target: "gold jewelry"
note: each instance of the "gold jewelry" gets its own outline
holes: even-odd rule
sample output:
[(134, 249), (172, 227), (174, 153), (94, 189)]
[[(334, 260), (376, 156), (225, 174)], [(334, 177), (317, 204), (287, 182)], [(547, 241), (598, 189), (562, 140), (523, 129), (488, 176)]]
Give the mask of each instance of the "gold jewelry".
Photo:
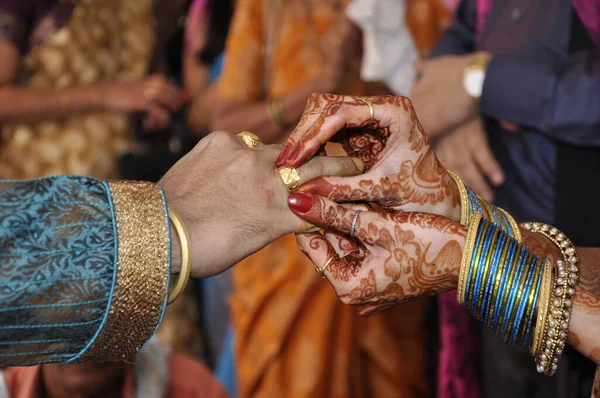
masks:
[(473, 219), (469, 227), (465, 242), (459, 275), (457, 294), (457, 301), (460, 305), (464, 304), (467, 281), (470, 265), (473, 254), (478, 228), (479, 230), (479, 225), (483, 217), (480, 213), (476, 213), (473, 217)]
[(361, 97), (356, 99), (358, 101), (367, 105), (368, 105), (370, 114), (370, 122), (373, 123), (375, 119), (374, 116), (374, 112), (373, 103), (375, 99), (375, 97)]
[(269, 103), (268, 111), (270, 119), (278, 126), (283, 129), (287, 127), (288, 125), (283, 115), (283, 106), (282, 101), (278, 98), (273, 98)]
[(168, 300), (168, 304), (172, 304), (183, 291), (189, 279), (191, 268), (191, 245), (187, 231), (183, 222), (179, 214), (170, 207), (168, 211), (169, 218), (174, 229), (179, 238), (181, 249), (181, 269), (177, 280), (173, 289), (169, 293)]
[(286, 186), (289, 192), (296, 190), (299, 186), (298, 182), (300, 181), (300, 176), (296, 168), (290, 167), (280, 167), (278, 170), (280, 176), (283, 182)]
[(326, 269), (334, 259), (338, 257), (338, 256), (339, 255), (335, 254), (326, 261), (325, 265), (321, 268), (316, 267), (315, 269), (319, 276), (320, 276), (323, 278), (325, 278), (325, 274), (324, 273)]
[(243, 131), (243, 132), (236, 134), (241, 137), (249, 148), (258, 148), (260, 145), (260, 138), (256, 135), (248, 131)]
[(560, 251), (564, 260), (557, 261), (553, 278), (549, 304), (545, 310), (549, 311), (546, 323), (538, 326), (542, 328), (542, 342), (535, 358), (538, 372), (547, 375), (553, 375), (556, 371), (565, 346), (568, 334), (575, 289), (579, 281), (579, 257), (572, 242), (558, 229), (547, 224), (534, 222), (521, 224), (524, 229), (541, 234), (554, 243)]
[(447, 170), (449, 175), (455, 183), (459, 191), (460, 199), (461, 211), (461, 215), (460, 224), (464, 226), (468, 226), (469, 222), (469, 213), (470, 215), (469, 206), (469, 201), (468, 196), (465, 185), (458, 175), (451, 170)]
[(536, 322), (533, 331), (534, 336), (531, 344), (530, 351), (535, 358), (540, 354), (540, 350), (542, 343), (544, 327), (546, 323), (552, 287), (552, 266), (547, 259), (544, 264), (544, 269), (537, 313)]
[(498, 207), (499, 210), (504, 213), (509, 222), (509, 223), (514, 235), (514, 237), (518, 242), (522, 242), (522, 238), (519, 226), (512, 216), (505, 210), (501, 208)]

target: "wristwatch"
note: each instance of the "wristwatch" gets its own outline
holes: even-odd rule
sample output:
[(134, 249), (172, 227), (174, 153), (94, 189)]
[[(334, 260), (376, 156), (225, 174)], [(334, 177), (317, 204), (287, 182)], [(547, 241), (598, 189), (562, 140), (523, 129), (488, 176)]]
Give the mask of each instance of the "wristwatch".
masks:
[(486, 73), (487, 66), (491, 58), (490, 54), (486, 52), (480, 52), (475, 54), (470, 64), (464, 69), (463, 78), (463, 86), (465, 90), (474, 100), (478, 101), (481, 96)]

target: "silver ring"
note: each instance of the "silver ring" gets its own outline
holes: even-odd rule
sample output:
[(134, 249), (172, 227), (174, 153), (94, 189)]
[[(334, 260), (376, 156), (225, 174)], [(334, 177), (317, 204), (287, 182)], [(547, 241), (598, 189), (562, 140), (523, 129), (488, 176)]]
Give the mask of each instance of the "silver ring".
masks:
[(350, 234), (350, 235), (353, 239), (355, 236), (355, 231), (357, 220), (359, 216), (359, 214), (363, 211), (361, 210), (357, 210), (355, 214), (351, 223)]

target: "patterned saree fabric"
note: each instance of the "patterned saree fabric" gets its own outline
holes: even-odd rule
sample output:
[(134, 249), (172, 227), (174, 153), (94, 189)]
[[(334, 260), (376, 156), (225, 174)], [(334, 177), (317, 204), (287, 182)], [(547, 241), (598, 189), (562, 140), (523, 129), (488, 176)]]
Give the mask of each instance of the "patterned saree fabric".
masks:
[[(415, 301), (369, 319), (359, 317), (353, 309), (342, 304), (329, 284), (318, 276), (309, 260), (299, 251), (293, 236), (286, 236), (236, 266), (233, 270), (232, 320), (235, 332), (235, 353), (238, 376), (238, 393), (241, 398), (254, 397), (412, 397), (428, 395), (431, 391), (426, 379), (426, 337), (423, 326), (427, 301)], [(283, 96), (316, 78), (322, 71), (324, 59), (320, 44), (334, 25), (339, 12), (331, 2), (238, 0), (227, 44), (225, 66), (218, 88), (219, 97), (224, 100), (248, 102)], [(264, 22), (268, 14), (264, 8), (276, 9), (276, 2), (281, 5), (274, 42), (268, 60), (264, 55)], [(360, 58), (344, 78), (341, 94), (368, 95), (366, 86), (359, 78)], [(420, 20), (413, 25), (422, 27), (433, 7), (421, 8)], [(428, 38), (418, 40), (419, 45), (430, 43)], [(417, 9), (411, 6), (411, 13), (418, 13)], [(265, 73), (266, 65), (271, 72)]]
[(84, 358), (92, 360), (112, 360), (128, 358), (142, 346), (154, 332), (165, 308), (168, 275), (169, 237), (164, 198), (161, 189), (154, 184), (126, 182), (105, 183), (91, 178), (62, 176), (28, 181), (0, 181), (0, 367), (51, 362), (66, 362)]

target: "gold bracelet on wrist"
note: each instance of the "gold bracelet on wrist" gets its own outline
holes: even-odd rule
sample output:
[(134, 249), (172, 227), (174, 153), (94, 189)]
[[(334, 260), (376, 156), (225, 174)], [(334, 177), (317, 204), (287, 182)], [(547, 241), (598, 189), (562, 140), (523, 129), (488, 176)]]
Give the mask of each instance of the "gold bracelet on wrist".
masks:
[(456, 185), (459, 192), (460, 198), (461, 209), (460, 224), (464, 226), (469, 226), (470, 216), (469, 201), (467, 192), (464, 184), (460, 177), (452, 171), (448, 169), (448, 173)]
[(549, 304), (547, 308), (548, 313), (546, 323), (537, 327), (543, 327), (542, 342), (536, 354), (537, 371), (545, 375), (553, 375), (556, 371), (566, 343), (571, 315), (571, 311), (575, 289), (579, 282), (579, 257), (572, 242), (561, 232), (557, 228), (541, 223), (522, 223), (524, 229), (541, 234), (555, 244), (561, 253), (564, 261), (557, 261), (554, 274)]
[(553, 265), (547, 260), (545, 261), (541, 287), (536, 319), (536, 322), (533, 329), (533, 340), (530, 349), (531, 354), (536, 358), (539, 356), (543, 338), (544, 326), (546, 324), (553, 284)]
[(191, 245), (187, 231), (183, 222), (179, 214), (173, 209), (169, 208), (168, 211), (169, 218), (179, 239), (181, 248), (181, 269), (177, 280), (173, 289), (169, 293), (168, 300), (168, 304), (173, 303), (183, 291), (189, 279), (191, 268)]
[(466, 238), (460, 267), (457, 294), (457, 301), (460, 305), (464, 305), (467, 280), (474, 249), (477, 232), (483, 216), (479, 213), (474, 215), (473, 219), (471, 221)]

